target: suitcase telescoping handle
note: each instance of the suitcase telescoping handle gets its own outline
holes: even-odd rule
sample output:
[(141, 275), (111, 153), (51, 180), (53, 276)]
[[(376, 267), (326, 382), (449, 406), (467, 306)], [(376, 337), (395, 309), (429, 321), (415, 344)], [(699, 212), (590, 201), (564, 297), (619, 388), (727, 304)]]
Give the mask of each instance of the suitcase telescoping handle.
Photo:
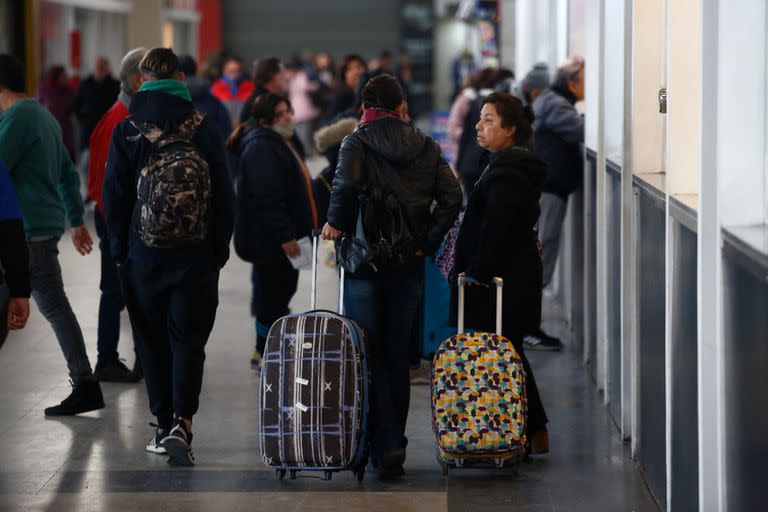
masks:
[[(465, 289), (468, 279), (465, 273), (461, 273), (458, 277), (458, 334), (463, 334), (465, 325)], [(500, 277), (494, 277), (492, 281), (496, 288), (496, 334), (502, 335), (502, 312), (503, 290), (503, 279)]]
[[(322, 231), (321, 229), (314, 229), (312, 232), (312, 253), (311, 276), (311, 287), (310, 310), (313, 311), (317, 309), (317, 285), (319, 242)], [(344, 275), (344, 269), (340, 265), (339, 296), (339, 314), (343, 314)]]

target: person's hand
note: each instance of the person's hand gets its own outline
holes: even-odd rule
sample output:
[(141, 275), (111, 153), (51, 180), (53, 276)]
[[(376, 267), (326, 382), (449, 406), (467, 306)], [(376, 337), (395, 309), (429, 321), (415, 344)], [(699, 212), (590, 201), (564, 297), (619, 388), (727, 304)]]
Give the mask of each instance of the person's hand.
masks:
[(417, 250), (415, 254), (415, 256), (419, 257), (423, 257), (424, 256), (424, 252), (421, 250)]
[(11, 297), (8, 307), (8, 315), (7, 322), (9, 330), (18, 330), (24, 327), (29, 317), (30, 312), (29, 299), (25, 297)]
[(284, 243), (280, 246), (288, 258), (295, 258), (299, 256), (301, 251), (297, 241), (295, 239)]
[(341, 238), (342, 232), (332, 226), (328, 223), (326, 223), (323, 228), (322, 232), (322, 236), (324, 240), (337, 240)]
[(86, 255), (91, 253), (93, 246), (93, 241), (85, 224), (72, 228), (72, 238), (75, 249), (82, 255)]
[(482, 282), (472, 277), (467, 275), (466, 278), (466, 282), (468, 286), (473, 286), (488, 287), (491, 285)]

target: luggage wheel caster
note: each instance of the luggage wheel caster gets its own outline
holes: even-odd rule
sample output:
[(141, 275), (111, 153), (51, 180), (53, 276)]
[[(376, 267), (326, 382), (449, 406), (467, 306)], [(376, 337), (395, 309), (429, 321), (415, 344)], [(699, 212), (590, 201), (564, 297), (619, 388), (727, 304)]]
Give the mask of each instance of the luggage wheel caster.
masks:
[(286, 474), (286, 470), (284, 469), (277, 469), (276, 471), (277, 477), (278, 475), (279, 480), (283, 480)]
[(332, 472), (330, 471), (325, 471), (324, 474), (324, 480), (329, 481), (332, 479)]
[(289, 473), (289, 479), (291, 480), (295, 480), (296, 478), (296, 470), (290, 470)]

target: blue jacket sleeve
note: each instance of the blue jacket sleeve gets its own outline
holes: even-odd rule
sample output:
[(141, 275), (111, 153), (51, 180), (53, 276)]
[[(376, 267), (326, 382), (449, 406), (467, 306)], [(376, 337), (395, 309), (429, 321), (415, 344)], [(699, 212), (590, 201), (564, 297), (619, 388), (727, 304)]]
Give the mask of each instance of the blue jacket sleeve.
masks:
[[(30, 278), (27, 247), (18, 202), (10, 175), (4, 165), (0, 161), (0, 263), (5, 271), (5, 279), (12, 297), (30, 297)], [(2, 273), (0, 274), (0, 283), (3, 279)]]
[(555, 98), (560, 101), (549, 101), (548, 107), (543, 117), (542, 125), (563, 139), (567, 143), (576, 145), (581, 143), (584, 139), (584, 118), (565, 98)]
[(109, 235), (110, 252), (115, 261), (123, 261), (128, 254), (128, 240), (132, 215), (136, 201), (135, 175), (136, 171), (129, 158), (123, 145), (125, 120), (113, 132), (106, 166), (103, 190), (103, 200), (106, 219)]

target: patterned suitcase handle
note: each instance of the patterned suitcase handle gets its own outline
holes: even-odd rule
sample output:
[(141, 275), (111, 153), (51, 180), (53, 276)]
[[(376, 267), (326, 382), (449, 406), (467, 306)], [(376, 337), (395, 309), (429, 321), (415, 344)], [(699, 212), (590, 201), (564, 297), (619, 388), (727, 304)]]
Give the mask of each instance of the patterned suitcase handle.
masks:
[[(461, 273), (458, 277), (458, 334), (464, 333), (465, 315), (465, 287), (468, 281), (468, 278), (465, 273)], [(491, 280), (496, 287), (496, 334), (502, 335), (502, 312), (503, 290), (503, 279), (500, 277), (495, 277)]]
[[(310, 311), (315, 311), (317, 307), (317, 283), (319, 242), (319, 238), (322, 233), (322, 229), (314, 229), (312, 232), (312, 262), (311, 267), (312, 271), (311, 278), (311, 288)], [(343, 315), (344, 276), (344, 271), (343, 267), (339, 266), (340, 270), (338, 309), (338, 314)]]

